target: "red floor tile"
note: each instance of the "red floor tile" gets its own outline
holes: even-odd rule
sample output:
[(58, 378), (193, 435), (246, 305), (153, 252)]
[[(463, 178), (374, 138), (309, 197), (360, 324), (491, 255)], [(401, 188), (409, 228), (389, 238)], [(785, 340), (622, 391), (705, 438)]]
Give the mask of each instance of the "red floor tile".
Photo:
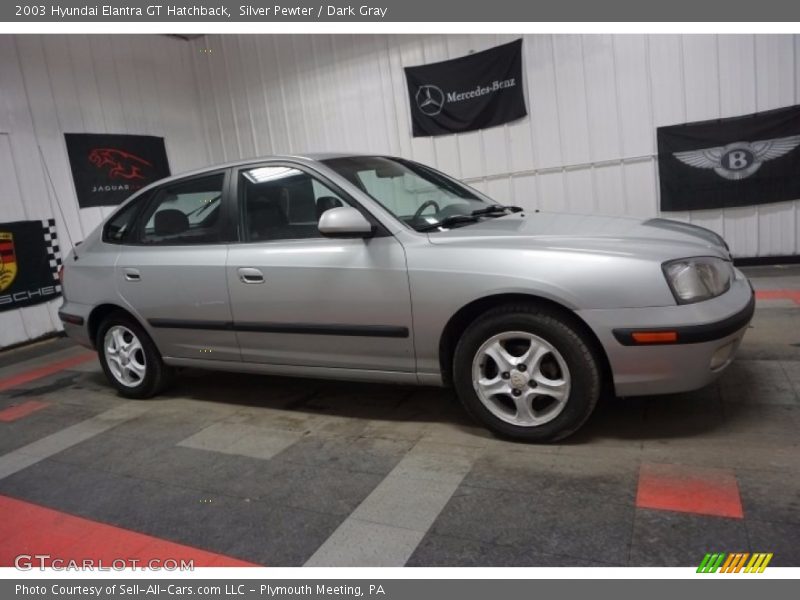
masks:
[(5, 378), (0, 379), (0, 392), (58, 372), (97, 358), (96, 354), (87, 352), (79, 355), (58, 361), (53, 362), (37, 368)]
[(14, 566), (14, 558), (21, 554), (46, 554), (65, 561), (75, 560), (81, 563), (84, 559), (101, 560), (106, 566), (116, 559), (137, 559), (141, 564), (153, 559), (194, 560), (194, 567), (213, 566), (258, 566), (253, 563), (116, 527), (0, 495), (0, 531), (5, 535), (0, 535), (0, 567)]
[(732, 470), (694, 467), (668, 464), (646, 464), (641, 465), (636, 502), (637, 507), (734, 518), (744, 518), (737, 481)]
[(20, 404), (11, 406), (3, 410), (0, 410), (0, 422), (11, 422), (22, 418), (32, 413), (43, 409), (49, 406), (50, 404), (46, 402), (35, 400), (30, 400)]
[(757, 300), (769, 300), (788, 299), (794, 301), (796, 305), (800, 305), (800, 290), (784, 289), (780, 290), (758, 290), (755, 292)]

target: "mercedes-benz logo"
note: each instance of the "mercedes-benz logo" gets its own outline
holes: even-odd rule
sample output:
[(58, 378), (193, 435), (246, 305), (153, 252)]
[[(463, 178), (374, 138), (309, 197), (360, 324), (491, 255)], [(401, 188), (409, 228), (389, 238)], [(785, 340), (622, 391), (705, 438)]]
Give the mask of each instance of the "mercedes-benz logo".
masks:
[(429, 84), (419, 86), (415, 97), (418, 108), (424, 114), (428, 116), (434, 116), (440, 113), (444, 105), (445, 98), (441, 89), (435, 85)]

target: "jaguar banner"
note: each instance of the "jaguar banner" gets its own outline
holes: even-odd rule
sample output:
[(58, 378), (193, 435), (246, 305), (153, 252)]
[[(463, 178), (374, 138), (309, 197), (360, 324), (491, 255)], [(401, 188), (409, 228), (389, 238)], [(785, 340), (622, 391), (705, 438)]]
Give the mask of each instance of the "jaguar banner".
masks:
[(47, 220), (23, 221), (0, 223), (0, 311), (10, 310), (53, 300), (62, 294), (58, 278), (58, 270), (61, 264), (61, 255), (57, 239), (55, 222), (52, 218)]
[(170, 175), (170, 171), (163, 138), (152, 136), (112, 134), (67, 134), (65, 136), (68, 155), (80, 208), (115, 205), (119, 204), (134, 192), (153, 182)]
[(741, 206), (800, 199), (800, 105), (743, 116), (657, 128), (661, 211), (677, 211)]
[(413, 137), (442, 135), (486, 128), (516, 120), (526, 116), (522, 76), (522, 39), (503, 45), (455, 59), (419, 66), (405, 68), (411, 113)]

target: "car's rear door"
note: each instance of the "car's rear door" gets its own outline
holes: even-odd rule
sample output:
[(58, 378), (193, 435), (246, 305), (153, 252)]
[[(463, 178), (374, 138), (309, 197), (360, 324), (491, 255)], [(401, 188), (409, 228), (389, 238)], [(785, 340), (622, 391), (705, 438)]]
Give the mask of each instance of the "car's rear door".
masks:
[(363, 210), (335, 184), (307, 167), (290, 163), (268, 162), (234, 170), (241, 242), (229, 248), (227, 272), (235, 328), (244, 361), (285, 365), (409, 372), (414, 370), (411, 305), (404, 249), (394, 237), (382, 231), (368, 239), (334, 239), (323, 237), (317, 227), (319, 216), (327, 209), (348, 205)]
[(229, 214), (225, 193), (229, 170), (220, 170), (168, 183), (152, 192), (119, 256), (116, 269), (116, 283), (119, 294), (147, 328), (163, 355), (171, 357), (234, 361), (240, 361), (238, 343), (231, 327), (232, 316), (225, 273), (230, 231)]

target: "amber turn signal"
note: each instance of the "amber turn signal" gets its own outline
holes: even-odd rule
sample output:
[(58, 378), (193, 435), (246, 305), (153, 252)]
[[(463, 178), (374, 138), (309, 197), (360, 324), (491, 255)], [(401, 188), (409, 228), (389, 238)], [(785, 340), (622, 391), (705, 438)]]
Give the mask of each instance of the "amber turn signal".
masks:
[(659, 332), (635, 332), (631, 334), (632, 337), (635, 342), (643, 344), (662, 343), (673, 343), (677, 342), (677, 332), (673, 331), (661, 331)]

